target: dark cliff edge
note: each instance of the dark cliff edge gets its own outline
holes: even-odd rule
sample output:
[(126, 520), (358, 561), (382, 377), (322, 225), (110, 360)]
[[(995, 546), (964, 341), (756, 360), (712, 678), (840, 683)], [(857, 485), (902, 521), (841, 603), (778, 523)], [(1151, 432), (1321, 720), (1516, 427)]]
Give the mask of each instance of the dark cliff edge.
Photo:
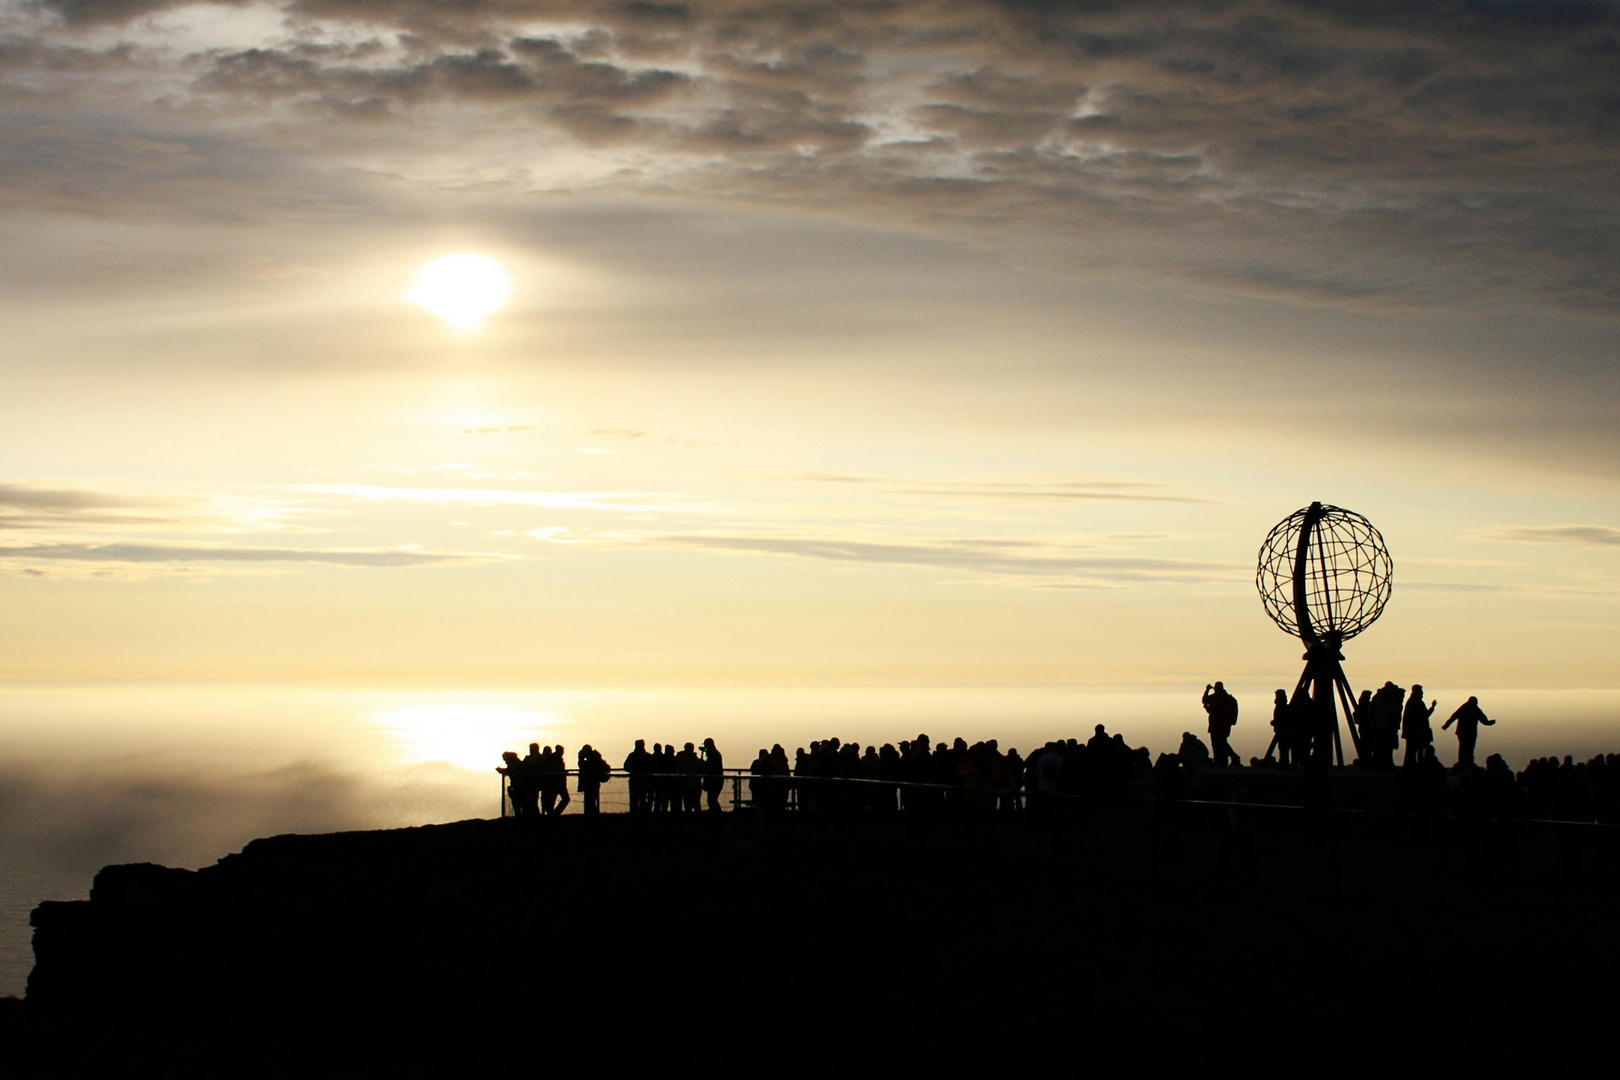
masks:
[(1605, 1032), (1615, 1004), (1615, 852), (1605, 833), (1560, 842), (1552, 831), (1260, 812), (1254, 817), (1259, 876), (1213, 868), (1230, 833), (1225, 808), (1207, 807), (1176, 826), (1096, 810), (1050, 832), (1016, 817), (976, 825), (784, 820), (763, 834), (749, 815), (478, 821), (382, 832), (264, 838), (196, 873), (147, 864), (105, 867), (86, 902), (42, 903), (34, 913), (36, 963), (25, 1000), (0, 1009), (0, 1051), (38, 1075), (76, 1075), (143, 1060), (181, 1071), (275, 1071), (317, 1063), (368, 1073), (430, 1063), (456, 1068), (692, 1071), (825, 1068), (975, 1071), (1136, 1063), (1147, 1069), (1304, 1053), (1326, 1062), (1483, 1059), (1497, 1066)]

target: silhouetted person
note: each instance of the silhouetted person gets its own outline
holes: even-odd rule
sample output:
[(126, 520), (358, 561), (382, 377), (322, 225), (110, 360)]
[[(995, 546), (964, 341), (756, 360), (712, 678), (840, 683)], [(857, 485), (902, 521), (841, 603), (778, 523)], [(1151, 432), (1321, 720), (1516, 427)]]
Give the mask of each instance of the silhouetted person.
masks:
[(1095, 752), (1101, 755), (1107, 755), (1111, 747), (1111, 737), (1102, 723), (1094, 726), (1094, 733), (1087, 741), (1086, 746), (1087, 752)]
[(1184, 732), (1176, 756), (1182, 761), (1193, 767), (1200, 767), (1210, 762), (1210, 753), (1208, 747), (1191, 732)]
[(608, 779), (610, 769), (606, 762), (597, 751), (588, 744), (581, 748), (577, 757), (577, 787), (582, 796), (583, 812), (588, 815), (594, 815), (600, 813), (600, 791), (602, 784)]
[(522, 761), (514, 751), (507, 751), (502, 753), (503, 766), (497, 767), (496, 771), (505, 777), (506, 795), (511, 803), (514, 818), (523, 817), (525, 809), (523, 794), (523, 778), (524, 770)]
[(1413, 765), (1432, 752), (1434, 738), (1430, 720), (1436, 705), (1430, 704), (1425, 708), (1423, 701), (1423, 686), (1414, 684), (1404, 710), (1401, 727), (1401, 734), (1407, 744), (1402, 766)]
[(1243, 759), (1229, 747), (1228, 738), (1238, 719), (1238, 702), (1218, 680), (1212, 686), (1208, 684), (1202, 697), (1202, 703), (1208, 715), (1208, 728), (1215, 767), (1226, 768), (1229, 763), (1241, 766)]
[(1332, 756), (1332, 729), (1310, 694), (1309, 683), (1297, 688), (1290, 700), (1290, 729), (1293, 740), (1293, 760), (1296, 765), (1325, 767)]
[(680, 801), (683, 812), (696, 813), (701, 809), (702, 779), (702, 766), (693, 743), (688, 742), (676, 757), (677, 767), (682, 776), (681, 783)]
[(768, 796), (772, 803), (772, 810), (781, 811), (786, 805), (791, 783), (792, 770), (783, 747), (779, 744), (773, 744), (769, 759), (771, 780), (767, 784)]
[(1379, 766), (1388, 769), (1394, 767), (1394, 755), (1401, 742), (1401, 724), (1406, 690), (1396, 685), (1391, 681), (1387, 681), (1374, 695), (1372, 703), (1381, 740), (1379, 747)]
[(769, 752), (766, 748), (760, 748), (757, 757), (749, 766), (751, 777), (749, 784), (750, 802), (757, 811), (768, 812), (766, 805), (768, 798), (767, 794), (772, 768)]
[(652, 753), (651, 777), (650, 782), (652, 789), (652, 810), (657, 813), (667, 812), (671, 806), (671, 784), (670, 774), (674, 772), (673, 753), (673, 746), (666, 747), (663, 743), (655, 743)]
[(1475, 696), (1471, 696), (1442, 724), (1442, 730), (1446, 730), (1455, 722), (1457, 726), (1457, 734), (1459, 746), (1457, 766), (1464, 768), (1474, 766), (1474, 754), (1479, 725), (1494, 726), (1495, 721), (1489, 719), (1479, 706)]
[(544, 768), (542, 774), (542, 799), (544, 812), (548, 815), (561, 814), (571, 800), (567, 787), (567, 774), (565, 750), (563, 746), (557, 745), (549, 756), (543, 759)]
[(529, 752), (521, 762), (522, 793), (525, 817), (539, 818), (539, 799), (544, 778), (545, 762), (537, 743), (530, 743)]
[(650, 811), (652, 794), (648, 774), (652, 771), (654, 762), (651, 754), (646, 751), (644, 739), (636, 739), (633, 751), (627, 757), (622, 767), (628, 775), (629, 801), (630, 812), (641, 813)]
[(1364, 689), (1353, 707), (1351, 716), (1361, 751), (1359, 762), (1362, 766), (1370, 768), (1379, 766), (1378, 748), (1382, 741), (1382, 733), (1378, 729), (1378, 719), (1372, 701), (1372, 691)]
[(712, 738), (705, 738), (701, 750), (703, 761), (703, 790), (707, 798), (707, 809), (712, 812), (720, 812), (722, 808), (719, 799), (724, 787), (724, 774), (723, 757)]
[(1273, 744), (1279, 764), (1286, 767), (1293, 763), (1294, 736), (1292, 722), (1293, 717), (1286, 690), (1278, 688), (1275, 693), (1273, 717), (1271, 723), (1274, 733)]

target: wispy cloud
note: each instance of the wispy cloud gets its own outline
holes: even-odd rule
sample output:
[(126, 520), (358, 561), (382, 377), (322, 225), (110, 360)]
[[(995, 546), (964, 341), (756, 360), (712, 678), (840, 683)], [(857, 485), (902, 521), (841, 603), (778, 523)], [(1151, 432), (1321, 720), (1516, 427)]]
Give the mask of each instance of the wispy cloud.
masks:
[(297, 530), (296, 519), (314, 511), (262, 492), (251, 495), (225, 492), (193, 493), (112, 490), (88, 485), (67, 487), (10, 481), (0, 483), (0, 529), (82, 534), (101, 531), (139, 531), (224, 532)]
[(1526, 543), (1543, 543), (1612, 546), (1620, 545), (1620, 529), (1608, 526), (1588, 525), (1559, 525), (1555, 526), (1502, 527), (1486, 530), (1478, 534), (1481, 539)]
[(922, 480), (810, 471), (792, 474), (793, 480), (878, 490), (888, 494), (930, 495), (985, 499), (1089, 501), (1132, 501), (1186, 503), (1208, 503), (1214, 500), (1175, 493), (1167, 485), (1148, 481), (1059, 479), (1029, 479), (998, 481), (952, 480)]
[(364, 567), (401, 567), (435, 565), (514, 557), (489, 553), (434, 552), (411, 548), (373, 549), (305, 549), (286, 547), (234, 547), (167, 544), (115, 543), (70, 543), (0, 546), (0, 560), (25, 563), (62, 561), (88, 563), (147, 564), (304, 563)]
[(503, 426), (491, 425), (460, 428), (457, 434), (465, 436), (492, 436), (521, 433), (534, 430), (534, 426), (529, 424), (520, 424)]
[(667, 494), (622, 492), (556, 492), (487, 488), (429, 488), (344, 484), (299, 485), (296, 490), (316, 494), (347, 497), (369, 501), (453, 504), (526, 506), (554, 510), (588, 510), (642, 513), (701, 512), (703, 506), (676, 501), (676, 497)]
[(83, 489), (44, 488), (13, 483), (0, 483), (0, 529), (43, 529), (84, 526), (151, 524), (169, 519), (179, 507), (178, 502), (156, 498), (140, 499)]
[(1419, 581), (1403, 580), (1398, 588), (1402, 592), (1421, 592), (1475, 594), (1525, 592), (1524, 586), (1511, 584), (1451, 581)]
[(918, 542), (876, 541), (797, 536), (752, 536), (686, 534), (646, 536), (637, 542), (659, 546), (791, 556), (837, 562), (918, 566), (1021, 579), (1048, 579), (1054, 581), (1099, 581), (1117, 583), (1177, 582), (1185, 584), (1244, 581), (1248, 575), (1247, 567), (1225, 562), (1079, 552), (1036, 541), (987, 538)]

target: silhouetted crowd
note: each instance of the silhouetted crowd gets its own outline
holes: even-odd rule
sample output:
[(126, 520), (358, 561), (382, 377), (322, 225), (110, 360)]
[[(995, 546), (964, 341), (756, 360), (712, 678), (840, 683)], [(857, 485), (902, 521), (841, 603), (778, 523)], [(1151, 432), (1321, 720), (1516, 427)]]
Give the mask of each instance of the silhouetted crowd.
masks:
[[(1431, 721), (1437, 703), (1425, 702), (1423, 686), (1415, 684), (1409, 692), (1389, 681), (1376, 691), (1364, 690), (1351, 708), (1357, 765), (1384, 770), (1395, 769), (1395, 754), (1404, 740), (1403, 768), (1413, 766), (1435, 756), (1435, 734)], [(1273, 738), (1262, 763), (1285, 766), (1324, 763), (1342, 752), (1335, 714), (1318, 706), (1302, 684), (1292, 696), (1280, 688), (1275, 693), (1272, 722)], [(1440, 726), (1443, 731), (1454, 727), (1458, 742), (1458, 769), (1473, 767), (1479, 727), (1496, 724), (1482, 710), (1476, 697), (1470, 697)], [(1230, 720), (1218, 721), (1211, 711), (1210, 734), (1222, 746), (1237, 715), (1236, 701), (1228, 695)], [(1205, 710), (1211, 710), (1210, 691), (1206, 691)]]
[[(1020, 811), (1049, 816), (1057, 803), (1124, 803), (1133, 779), (1150, 780), (1159, 803), (1185, 801), (1201, 774), (1244, 764), (1227, 741), (1240, 716), (1237, 700), (1217, 681), (1203, 693), (1210, 743), (1185, 731), (1175, 752), (1153, 756), (1098, 724), (1090, 738), (1049, 741), (1026, 757), (1013, 747), (1003, 752), (994, 739), (969, 744), (963, 739), (935, 742), (926, 735), (879, 747), (827, 738), (797, 749), (791, 759), (780, 744), (761, 749), (745, 771), (728, 776), (714, 739), (683, 745), (637, 742), (622, 764), (632, 814), (720, 812), (727, 783), (747, 785), (748, 805), (766, 818), (790, 809), (820, 814), (873, 816), (905, 811), (917, 817), (948, 810), (969, 815)], [(1395, 770), (1403, 810), (1448, 810), (1462, 817), (1523, 818), (1620, 823), (1620, 770), (1613, 754), (1588, 760), (1538, 758), (1516, 775), (1499, 754), (1490, 755), (1482, 768), (1473, 762), (1479, 727), (1494, 725), (1472, 696), (1440, 726), (1458, 736), (1458, 763), (1449, 769), (1439, 762), (1431, 719), (1437, 707), (1417, 684), (1408, 691), (1390, 682), (1361, 694), (1352, 713), (1360, 767)], [(588, 744), (579, 751), (574, 771), (567, 768), (564, 748), (530, 744), (526, 758), (507, 751), (502, 768), (514, 817), (560, 814), (569, 803), (568, 778), (574, 776), (586, 815), (600, 812), (600, 789), (614, 774), (607, 760)], [(1275, 769), (1324, 767), (1337, 747), (1338, 725), (1305, 694), (1276, 690), (1271, 745), (1250, 767)], [(1407, 745), (1398, 770), (1394, 758), (1402, 742)]]

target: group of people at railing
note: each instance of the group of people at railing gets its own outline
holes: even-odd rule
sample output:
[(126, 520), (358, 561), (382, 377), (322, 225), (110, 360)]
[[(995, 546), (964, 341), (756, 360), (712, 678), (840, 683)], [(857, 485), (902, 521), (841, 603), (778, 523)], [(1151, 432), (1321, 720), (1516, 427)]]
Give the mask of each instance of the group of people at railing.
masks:
[[(647, 751), (644, 740), (638, 740), (621, 767), (629, 782), (629, 809), (633, 812), (697, 812), (706, 792), (710, 810), (720, 811), (719, 797), (724, 785), (724, 759), (712, 739), (705, 739), (700, 749), (689, 742), (679, 751), (672, 745), (655, 744), (653, 751)], [(564, 747), (531, 743), (526, 758), (508, 750), (502, 756), (504, 764), (496, 769), (503, 778), (503, 813), (509, 800), (514, 817), (529, 818), (562, 813), (571, 800), (566, 786), (569, 775), (575, 778), (585, 814), (600, 813), (600, 788), (613, 777), (613, 768), (601, 753), (588, 744), (579, 749), (574, 770), (568, 770)]]
[[(1123, 801), (1133, 777), (1151, 775), (1160, 801), (1185, 799), (1194, 780), (1208, 768), (1242, 764), (1227, 740), (1238, 719), (1237, 700), (1218, 681), (1204, 690), (1211, 746), (1186, 731), (1175, 752), (1153, 756), (1147, 748), (1134, 748), (1099, 723), (1088, 739), (1051, 740), (1025, 758), (1015, 747), (1002, 752), (996, 740), (935, 742), (926, 735), (880, 746), (846, 743), (836, 738), (814, 741), (790, 757), (780, 744), (761, 749), (746, 770), (727, 770), (713, 738), (677, 747), (637, 740), (621, 769), (628, 782), (628, 809), (635, 814), (719, 812), (728, 780), (739, 804), (744, 782), (748, 806), (767, 816), (788, 809), (879, 814), (895, 811), (1044, 812), (1054, 800)], [(1498, 817), (1548, 817), (1559, 820), (1620, 820), (1620, 769), (1613, 754), (1578, 763), (1571, 757), (1537, 759), (1516, 775), (1499, 755), (1491, 755), (1483, 769), (1473, 763), (1478, 727), (1493, 724), (1472, 696), (1440, 727), (1458, 729), (1458, 761), (1449, 772), (1436, 756), (1431, 718), (1436, 707), (1416, 684), (1409, 693), (1390, 682), (1359, 697), (1354, 716), (1362, 766), (1393, 769), (1396, 743), (1407, 742), (1399, 774), (1403, 801), (1411, 810), (1432, 804)], [(568, 779), (574, 777), (587, 815), (600, 812), (600, 789), (615, 773), (603, 755), (588, 745), (579, 750), (574, 771), (567, 768), (564, 747), (530, 745), (527, 758), (507, 751), (501, 769), (515, 817), (559, 814), (569, 804)], [(1286, 767), (1327, 760), (1320, 733), (1299, 734), (1318, 712), (1278, 689), (1272, 722), (1273, 740), (1264, 758), (1251, 758), (1251, 766)]]

